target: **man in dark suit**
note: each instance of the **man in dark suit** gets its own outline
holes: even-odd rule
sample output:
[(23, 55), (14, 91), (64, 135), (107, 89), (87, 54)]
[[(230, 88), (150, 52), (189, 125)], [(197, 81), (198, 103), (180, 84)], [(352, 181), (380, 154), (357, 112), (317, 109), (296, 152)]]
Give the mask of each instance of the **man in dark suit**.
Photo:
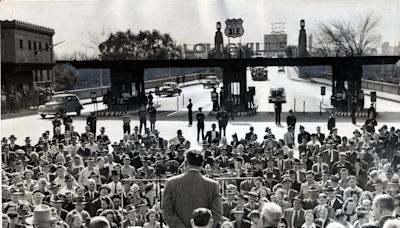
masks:
[(338, 161), (338, 151), (334, 149), (334, 141), (329, 139), (326, 145), (327, 149), (326, 148), (323, 152), (322, 150), (322, 155), (323, 157), (325, 153), (328, 157), (329, 155), (329, 160), (327, 161), (323, 161), (325, 162), (331, 166), (333, 166), (334, 163)]
[(229, 118), (228, 114), (225, 110), (224, 106), (221, 106), (221, 110), (217, 113), (216, 117), (218, 121), (219, 126), (219, 130), (222, 136), (222, 133), (223, 131), (223, 135), (226, 136), (226, 129), (228, 122)]
[(374, 222), (368, 223), (363, 225), (362, 228), (382, 228), (384, 224), (388, 219), (392, 219), (393, 217), (393, 212), (395, 207), (394, 202), (394, 200), (392, 196), (385, 194), (377, 196), (376, 196), (375, 200), (374, 198), (372, 209), (373, 207)]
[(216, 125), (214, 122), (211, 127), (212, 127), (212, 130), (207, 132), (205, 138), (208, 143), (209, 143), (210, 145), (213, 140), (218, 140), (218, 142), (220, 138), (220, 134), (217, 130), (216, 132)]
[(325, 138), (325, 134), (321, 133), (321, 127), (319, 126), (316, 127), (317, 132), (314, 134), (318, 137), (317, 138), (321, 144), (324, 142)]
[(250, 128), (250, 132), (246, 133), (245, 138), (245, 140), (250, 141), (251, 139), (251, 137), (254, 133), (254, 128), (252, 125)]
[(233, 208), (234, 209), (237, 205), (237, 203), (235, 201), (235, 196), (236, 192), (232, 190), (228, 190), (225, 194), (226, 194), (226, 199), (223, 203), (223, 216), (227, 218), (230, 218), (230, 214)]
[(282, 103), (280, 102), (276, 102), (274, 103), (275, 113), (275, 121), (276, 125), (280, 125), (281, 123), (281, 117), (282, 107)]
[(334, 175), (340, 171), (342, 167), (348, 168), (346, 169), (349, 170), (349, 173), (353, 173), (353, 166), (350, 162), (346, 160), (347, 156), (348, 155), (344, 152), (340, 152), (339, 155), (339, 160), (335, 163), (334, 164), (332, 168), (332, 172), (330, 172)]
[(287, 117), (287, 126), (290, 127), (288, 126), (293, 126), (293, 127), (295, 130), (295, 126), (297, 122), (296, 118), (293, 114), (293, 110), (289, 110), (289, 115)]
[(93, 203), (94, 200), (100, 197), (100, 195), (98, 191), (96, 189), (96, 181), (93, 179), (89, 179), (88, 184), (88, 191), (84, 194), (86, 202), (87, 202), (85, 209), (91, 216), (96, 216), (97, 209)]
[(204, 141), (205, 137), (204, 139), (204, 125), (205, 115), (202, 111), (202, 107), (199, 107), (198, 109), (198, 113), (196, 114), (197, 124), (197, 141), (199, 141), (200, 132), (201, 132), (202, 140)]
[(328, 205), (336, 211), (337, 209), (341, 209), (343, 205), (343, 201), (337, 197), (337, 193), (330, 185), (328, 188), (327, 186), (326, 192), (328, 196)]
[(303, 198), (299, 196), (296, 196), (293, 201), (293, 207), (285, 210), (284, 213), (284, 217), (288, 223), (288, 228), (299, 228), (304, 224), (305, 220), (305, 219), (304, 215), (305, 211), (303, 208)]
[(243, 219), (244, 213), (244, 211), (242, 210), (236, 210), (232, 211), (232, 212), (235, 219), (232, 223), (234, 228), (251, 228), (251, 222), (245, 219)]
[(204, 159), (200, 151), (190, 150), (186, 153), (186, 159), (185, 163), (186, 169), (186, 173), (170, 178), (166, 181), (161, 208), (163, 213), (163, 217), (169, 227), (180, 228), (185, 228), (190, 227), (190, 220), (194, 209), (203, 207), (208, 208), (212, 211), (213, 219), (213, 227), (216, 227), (221, 221), (223, 212), (222, 203), (222, 199), (220, 193), (220, 188), (218, 182), (206, 177), (202, 176), (200, 170), (203, 164)]

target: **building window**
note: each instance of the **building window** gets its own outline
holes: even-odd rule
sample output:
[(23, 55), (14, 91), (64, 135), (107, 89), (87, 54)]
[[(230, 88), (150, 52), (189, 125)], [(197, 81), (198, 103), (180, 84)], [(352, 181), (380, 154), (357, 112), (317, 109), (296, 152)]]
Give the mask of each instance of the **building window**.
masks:
[(21, 39), (20, 38), (19, 43), (20, 49), (23, 49), (23, 40)]
[(28, 49), (31, 50), (32, 49), (32, 45), (31, 41), (28, 41)]
[(36, 41), (35, 42), (34, 40), (33, 45), (34, 50), (37, 50)]
[(42, 48), (42, 44), (43, 43), (39, 42), (38, 43), (39, 50), (43, 49)]

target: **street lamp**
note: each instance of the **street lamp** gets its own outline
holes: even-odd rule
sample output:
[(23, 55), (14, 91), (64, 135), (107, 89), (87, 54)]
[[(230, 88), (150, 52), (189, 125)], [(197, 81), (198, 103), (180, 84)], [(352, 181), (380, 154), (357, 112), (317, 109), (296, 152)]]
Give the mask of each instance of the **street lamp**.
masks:
[(301, 19), (300, 22), (301, 29), (304, 29), (305, 25), (305, 20), (303, 19)]
[(220, 31), (221, 27), (221, 23), (219, 22), (217, 22), (216, 25), (217, 30)]

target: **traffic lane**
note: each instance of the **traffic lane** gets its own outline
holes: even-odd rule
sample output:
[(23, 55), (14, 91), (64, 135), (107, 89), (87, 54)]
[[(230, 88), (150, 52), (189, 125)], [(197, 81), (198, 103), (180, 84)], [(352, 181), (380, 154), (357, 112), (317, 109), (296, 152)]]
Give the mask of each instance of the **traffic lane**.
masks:
[[(13, 133), (17, 138), (17, 144), (24, 144), (24, 138), (30, 136), (35, 144), (42, 133), (48, 130), (52, 133), (52, 124), (50, 119), (43, 119), (32, 116), (28, 116), (2, 121), (1, 131), (2, 137), (8, 137)], [(249, 131), (250, 126), (253, 126), (260, 142), (265, 134), (265, 128), (270, 127), (277, 138), (282, 138), (287, 129), (285, 125), (277, 126), (272, 122), (264, 122), (262, 123), (254, 121), (252, 117), (249, 117), (228, 123), (226, 135), (228, 140), (232, 139), (231, 134), (238, 133), (239, 138), (245, 138), (245, 133)], [(198, 149), (202, 146), (197, 143), (197, 134), (196, 121), (190, 128), (186, 121), (166, 121), (156, 121), (156, 128), (161, 132), (160, 136), (168, 140), (175, 136), (178, 129), (182, 129), (184, 137), (192, 143), (193, 148)], [(99, 131), (100, 127), (104, 126), (107, 134), (112, 142), (117, 141), (123, 138), (122, 119), (108, 119), (100, 117), (97, 122), (97, 131)], [(337, 121), (336, 125), (339, 130), (339, 135), (344, 136), (351, 137), (354, 129), (359, 129), (361, 125), (353, 125), (346, 121)], [(321, 126), (323, 133), (328, 134), (327, 125), (327, 121), (318, 121), (314, 122), (302, 121), (298, 121), (297, 126), (303, 125), (308, 132), (313, 133), (317, 126)], [(73, 124), (77, 132), (82, 133), (86, 124), (86, 120), (82, 118), (75, 119)], [(399, 121), (387, 121), (378, 123), (378, 128), (384, 124), (388, 126), (398, 126)], [(205, 121), (205, 131), (210, 130), (212, 123), (216, 123), (216, 121)], [(131, 124), (132, 128), (140, 123), (135, 119)], [(296, 129), (296, 138), (298, 133)]]
[[(163, 96), (160, 97), (156, 96), (153, 101), (161, 106), (156, 110), (165, 111), (180, 111), (187, 110), (186, 107), (189, 103), (189, 99), (192, 99), (193, 106), (192, 110), (198, 110), (199, 107), (202, 107), (204, 111), (212, 111), (211, 93), (212, 89), (204, 89), (203, 85), (199, 84), (197, 85), (193, 85), (185, 87), (182, 87), (182, 92), (180, 96), (177, 94), (171, 97)], [(220, 88), (216, 89), (219, 93)]]
[[(274, 112), (274, 104), (269, 104), (268, 98), (271, 88), (282, 87), (285, 89), (287, 103), (282, 105), (282, 111), (286, 112), (292, 109), (298, 111), (303, 111), (303, 103), (305, 100), (305, 112), (319, 112), (320, 108), (320, 103), (322, 99), (320, 95), (320, 86), (306, 81), (293, 80), (287, 75), (290, 74), (292, 75), (297, 74), (292, 67), (285, 67), (285, 73), (278, 73), (278, 67), (268, 67), (268, 81), (254, 81), (252, 80), (250, 71), (247, 71), (247, 76), (248, 86), (254, 86), (256, 89), (255, 101), (258, 105), (258, 111), (265, 112)], [(331, 96), (331, 91), (327, 91), (325, 97), (326, 98)], [(324, 104), (328, 103), (325, 98)]]

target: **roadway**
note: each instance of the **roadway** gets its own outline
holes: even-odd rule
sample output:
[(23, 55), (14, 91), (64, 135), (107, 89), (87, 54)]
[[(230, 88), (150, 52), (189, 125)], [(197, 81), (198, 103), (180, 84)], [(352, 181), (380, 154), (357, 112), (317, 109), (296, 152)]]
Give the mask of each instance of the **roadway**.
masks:
[[(232, 134), (237, 132), (240, 137), (244, 137), (250, 125), (255, 126), (255, 132), (260, 136), (264, 135), (265, 127), (269, 126), (278, 137), (282, 137), (286, 129), (285, 123), (286, 113), (282, 114), (282, 122), (283, 126), (277, 126), (274, 124), (273, 105), (268, 103), (268, 98), (270, 87), (285, 86), (288, 99), (288, 103), (282, 107), (284, 112), (294, 108), (294, 97), (296, 97), (296, 115), (298, 119), (298, 123), (304, 126), (312, 133), (317, 125), (321, 126), (326, 134), (327, 114), (319, 115), (319, 103), (321, 99), (320, 92), (320, 84), (316, 83), (311, 83), (306, 80), (299, 79), (294, 68), (286, 67), (286, 74), (277, 74), (277, 67), (269, 67), (269, 80), (255, 82), (251, 80), (250, 72), (248, 72), (248, 86), (256, 86), (256, 95), (255, 99), (259, 106), (257, 115), (249, 117), (236, 117), (235, 120), (230, 122), (227, 129), (228, 140), (230, 140)], [(181, 96), (154, 98), (160, 105), (156, 127), (161, 133), (162, 137), (169, 138), (175, 135), (177, 129), (182, 129), (185, 135), (193, 144), (196, 149), (200, 146), (196, 144), (196, 121), (192, 127), (187, 126), (187, 111), (186, 106), (190, 97), (193, 101), (195, 111), (200, 105), (206, 111), (211, 110), (210, 89), (204, 90), (202, 85), (190, 85), (192, 86), (182, 87), (183, 91)], [(35, 142), (45, 130), (52, 130), (51, 118), (42, 119), (38, 114), (27, 116), (7, 119), (0, 121), (1, 133), (1, 137), (8, 137), (12, 134), (16, 135), (18, 144), (22, 144), (25, 137), (30, 136), (35, 144)], [(116, 141), (122, 138), (122, 122), (121, 117), (98, 117), (97, 128), (104, 126), (112, 141)], [(358, 120), (358, 125), (352, 125), (349, 117), (337, 117), (337, 125), (340, 130), (339, 134), (350, 136), (355, 128), (359, 128), (365, 119)], [(74, 125), (77, 132), (83, 132), (88, 113), (94, 110), (94, 104), (85, 105), (81, 117), (73, 117), (74, 121)], [(400, 112), (400, 105), (399, 103), (378, 99), (380, 111), (395, 112)], [(387, 115), (383, 115), (378, 119), (379, 125), (386, 124), (390, 126), (400, 127), (399, 118), (392, 114), (388, 113)], [(206, 131), (216, 117), (206, 116)], [(304, 117), (301, 113), (303, 100), (306, 101), (306, 111), (315, 113), (307, 113)], [(331, 88), (327, 88), (325, 99), (325, 103), (328, 104), (328, 97), (330, 97)], [(136, 116), (133, 116), (132, 127), (138, 123)], [(100, 110), (105, 108), (102, 104), (98, 104)], [(366, 97), (366, 106), (369, 102), (369, 97)], [(179, 108), (177, 112), (177, 102), (179, 98)]]

